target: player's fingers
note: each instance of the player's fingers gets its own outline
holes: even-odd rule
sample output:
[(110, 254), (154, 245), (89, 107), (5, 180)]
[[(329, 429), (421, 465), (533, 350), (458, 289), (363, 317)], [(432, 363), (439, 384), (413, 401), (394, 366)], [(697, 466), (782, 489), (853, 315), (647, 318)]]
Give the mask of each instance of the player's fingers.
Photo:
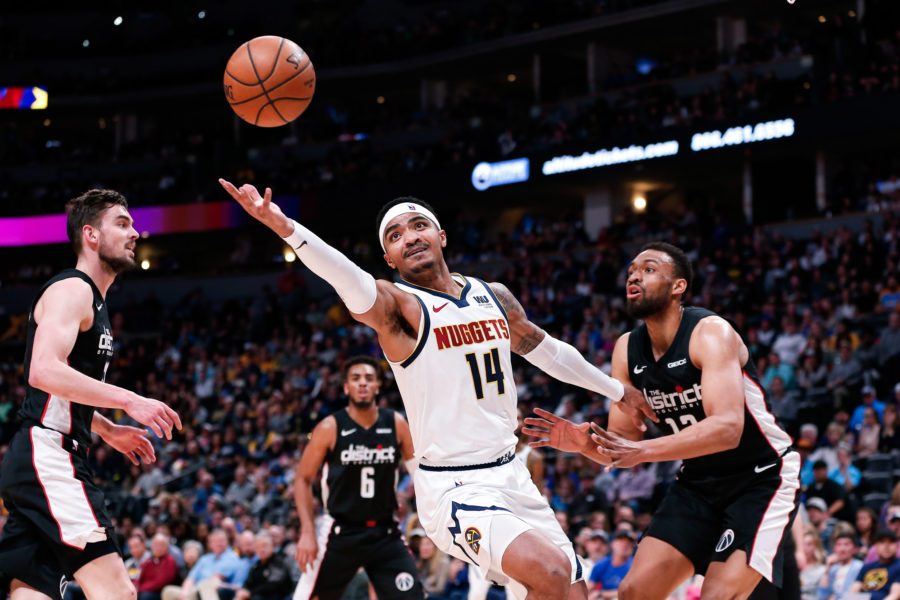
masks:
[(553, 423), (559, 422), (561, 419), (553, 413), (537, 407), (533, 409), (534, 413), (547, 420)]
[(641, 411), (654, 422), (658, 423), (659, 419), (654, 410), (647, 403), (641, 404)]
[(631, 413), (631, 417), (634, 424), (640, 431), (645, 432), (647, 428), (645, 422), (644, 423), (645, 418), (644, 414), (640, 411), (632, 409)]
[(264, 204), (268, 205), (271, 201), (272, 197), (272, 192), (271, 188), (267, 187), (266, 187), (264, 195)]
[(146, 424), (153, 432), (158, 438), (164, 437), (163, 432), (159, 425), (157, 424), (155, 420), (150, 420), (150, 422)]
[(166, 406), (166, 413), (174, 427), (179, 430), (183, 429), (182, 428), (182, 423), (178, 414), (175, 410), (170, 407)]
[(527, 435), (535, 437), (541, 437), (549, 434), (549, 430), (542, 428), (523, 427), (521, 431)]
[(543, 439), (539, 440), (535, 440), (528, 443), (529, 446), (536, 448), (546, 447), (550, 446), (549, 440)]
[(552, 424), (544, 419), (535, 418), (531, 417), (524, 418), (524, 424), (530, 426), (542, 428), (549, 430)]
[(224, 178), (219, 178), (218, 180), (220, 184), (228, 193), (234, 197), (238, 197), (239, 193), (237, 189), (233, 184), (228, 181), (223, 179)]
[(135, 452), (130, 452), (126, 454), (126, 455), (131, 463), (136, 466), (140, 466), (140, 460), (138, 456), (137, 456)]

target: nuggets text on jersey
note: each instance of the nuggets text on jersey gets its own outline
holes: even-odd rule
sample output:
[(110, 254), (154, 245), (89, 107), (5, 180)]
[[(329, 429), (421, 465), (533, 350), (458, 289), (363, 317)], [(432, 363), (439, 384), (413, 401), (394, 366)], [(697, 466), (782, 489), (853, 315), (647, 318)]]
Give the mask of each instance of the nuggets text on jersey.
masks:
[(502, 319), (492, 319), (488, 320), (482, 320), (466, 323), (443, 326), (434, 329), (434, 337), (438, 350), (466, 345), (477, 344), (499, 338), (510, 339), (509, 329), (506, 322)]

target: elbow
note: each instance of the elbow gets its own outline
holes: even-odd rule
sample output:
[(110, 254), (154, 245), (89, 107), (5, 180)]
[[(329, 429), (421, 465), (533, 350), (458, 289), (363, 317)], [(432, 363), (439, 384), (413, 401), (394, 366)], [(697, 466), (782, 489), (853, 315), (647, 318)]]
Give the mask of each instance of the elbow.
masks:
[(743, 428), (742, 423), (728, 422), (723, 424), (723, 426), (720, 438), (722, 442), (723, 450), (731, 450), (737, 448), (741, 440)]
[(43, 385), (46, 380), (46, 371), (40, 366), (41, 362), (32, 360), (29, 370), (28, 385), (37, 389), (43, 389)]

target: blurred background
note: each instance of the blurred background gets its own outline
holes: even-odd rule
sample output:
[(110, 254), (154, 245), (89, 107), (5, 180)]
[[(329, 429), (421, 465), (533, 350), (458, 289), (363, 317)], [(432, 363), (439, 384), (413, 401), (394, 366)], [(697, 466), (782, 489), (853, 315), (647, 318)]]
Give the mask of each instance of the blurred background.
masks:
[[(24, 324), (35, 292), (53, 273), (74, 263), (61, 215), (65, 201), (92, 187), (113, 187), (127, 196), (141, 237), (136, 251), (142, 268), (119, 278), (108, 297), (117, 349), (108, 381), (169, 402), (188, 423), (176, 441), (159, 445), (157, 465), (130, 469), (116, 453), (98, 444), (91, 458), (124, 540), (166, 528), (182, 546), (225, 523), (233, 540), (244, 530), (274, 528), (288, 557), (299, 526), (291, 498), (293, 468), (315, 423), (344, 406), (339, 373), (344, 360), (355, 353), (382, 357), (370, 329), (354, 323), (328, 286), (310, 274), (271, 232), (245, 218), (217, 184), (217, 177), (274, 188), (276, 203), (371, 272), (391, 279), (376, 239), (375, 213), (390, 198), (412, 194), (434, 205), (448, 234), (447, 260), (452, 269), (507, 283), (535, 323), (575, 345), (604, 370), (617, 336), (635, 326), (624, 313), (624, 269), (641, 243), (661, 238), (687, 250), (697, 272), (691, 301), (731, 317), (742, 330), (779, 419), (803, 451), (805, 498), (824, 498), (828, 510), (801, 514), (827, 553), (835, 530), (851, 528), (864, 555), (879, 524), (900, 526), (898, 427), (900, 340), (900, 212), (900, 4), (892, 0), (812, 0), (747, 2), (723, 0), (433, 0), (229, 1), (183, 1), (138, 8), (127, 2), (83, 3), (70, 10), (4, 5), (0, 20), (0, 448), (12, 438), (23, 393)], [(678, 465), (651, 465), (625, 473), (606, 473), (578, 458), (547, 453), (545, 492), (582, 554), (599, 561), (595, 541), (623, 526), (640, 534)], [(317, 70), (317, 94), (297, 121), (274, 130), (253, 127), (235, 117), (222, 95), (223, 66), (240, 43), (260, 35), (283, 35), (305, 48)], [(609, 400), (559, 383), (516, 361), (516, 382), (523, 413), (538, 405), (573, 419), (605, 421)], [(462, 597), (465, 571), (457, 566), (428, 591), (435, 597)], [(403, 479), (401, 519), (411, 533), (416, 527), (414, 489)], [(381, 402), (403, 409), (388, 373)], [(813, 476), (818, 460), (826, 462), (823, 477)]]

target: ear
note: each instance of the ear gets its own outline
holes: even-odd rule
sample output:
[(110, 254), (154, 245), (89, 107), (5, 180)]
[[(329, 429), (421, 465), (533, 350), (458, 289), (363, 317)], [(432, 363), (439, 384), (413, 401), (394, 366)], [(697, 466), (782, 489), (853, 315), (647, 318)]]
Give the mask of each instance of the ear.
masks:
[(446, 231), (444, 230), (440, 230), (439, 232), (439, 236), (441, 240), (441, 247), (445, 249), (447, 242)]
[(345, 395), (349, 395), (349, 388), (347, 383), (345, 382), (343, 385), (343, 391)]
[(392, 269), (396, 269), (396, 265), (394, 264), (386, 252), (383, 256), (383, 257), (386, 262)]
[(679, 278), (674, 281), (672, 291), (674, 293), (683, 295), (687, 288), (687, 282), (684, 278)]
[(89, 224), (85, 224), (82, 229), (83, 242), (88, 245), (92, 247), (96, 245), (99, 241), (99, 233), (98, 229), (93, 226)]

